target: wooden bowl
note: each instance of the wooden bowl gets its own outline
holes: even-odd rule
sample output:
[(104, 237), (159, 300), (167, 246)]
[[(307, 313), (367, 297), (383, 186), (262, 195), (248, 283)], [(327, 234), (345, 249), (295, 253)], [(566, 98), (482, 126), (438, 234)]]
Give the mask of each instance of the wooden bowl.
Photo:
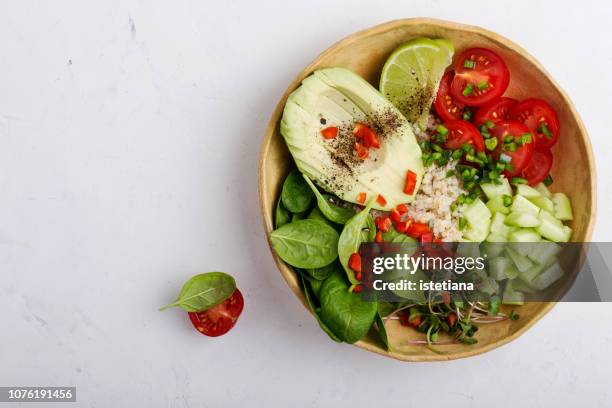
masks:
[[(299, 86), (302, 80), (317, 69), (336, 66), (349, 68), (362, 76), (377, 88), (381, 70), (386, 59), (395, 48), (408, 40), (418, 37), (446, 38), (451, 40), (455, 48), (456, 55), (466, 48), (480, 46), (492, 49), (505, 60), (511, 73), (511, 82), (506, 94), (519, 100), (528, 97), (539, 97), (548, 101), (558, 113), (561, 125), (560, 140), (554, 148), (555, 163), (552, 172), (554, 180), (552, 191), (562, 191), (569, 195), (573, 205), (575, 218), (571, 225), (574, 231), (572, 241), (587, 242), (591, 238), (596, 212), (596, 188), (595, 165), (590, 141), (583, 124), (570, 99), (536, 59), (519, 46), (509, 40), (482, 28), (432, 19), (417, 18), (393, 21), (356, 33), (336, 43), (321, 54), (299, 74), (286, 90), (273, 113), (266, 131), (261, 148), (259, 166), (259, 185), (260, 205), (265, 231), (268, 236), (273, 229), (273, 214), (283, 180), (293, 165), (293, 161), (279, 132), (279, 126), (287, 96)], [(373, 339), (367, 337), (356, 343), (358, 347), (400, 360), (411, 361), (438, 361), (467, 357), (485, 352), (509, 342), (523, 333), (550, 310), (555, 303), (528, 303), (520, 308), (520, 320), (481, 325), (477, 337), (479, 341), (476, 345), (453, 344), (438, 346), (439, 354), (419, 345), (406, 345), (406, 340), (415, 336), (414, 331), (399, 327), (396, 321), (387, 322), (387, 330), (393, 343), (393, 351), (387, 352)], [(306, 305), (295, 274), (291, 268), (272, 252), (279, 270), (296, 296)]]

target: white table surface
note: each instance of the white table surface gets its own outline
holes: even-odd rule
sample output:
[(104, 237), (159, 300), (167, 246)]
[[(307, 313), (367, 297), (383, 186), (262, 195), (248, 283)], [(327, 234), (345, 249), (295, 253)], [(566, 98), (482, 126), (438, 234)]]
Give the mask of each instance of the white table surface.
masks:
[[(398, 17), (429, 16), (485, 26), (521, 44), (541, 61), (573, 99), (592, 137), (599, 175), (599, 218), (594, 239), (612, 241), (612, 221), (606, 214), (612, 203), (610, 96), (612, 92), (612, 7), (608, 3), (583, 1), (567, 6), (558, 2), (518, 1), (335, 1), (269, 2), (263, 1), (20, 1), (0, 4), (0, 355), (0, 385), (77, 385), (79, 406), (110, 407), (373, 406), (459, 406), (540, 407), (586, 404), (610, 405), (612, 368), (611, 305), (561, 304), (526, 334), (509, 345), (477, 357), (445, 363), (405, 364), (329, 341), (286, 286), (271, 260), (259, 218), (256, 167), (259, 144), (270, 113), (289, 81), (324, 48), (352, 32)], [(156, 308), (172, 299), (188, 276), (213, 269), (234, 273), (246, 299), (246, 308), (236, 328), (223, 338), (211, 339), (197, 334), (181, 311), (158, 312)]]

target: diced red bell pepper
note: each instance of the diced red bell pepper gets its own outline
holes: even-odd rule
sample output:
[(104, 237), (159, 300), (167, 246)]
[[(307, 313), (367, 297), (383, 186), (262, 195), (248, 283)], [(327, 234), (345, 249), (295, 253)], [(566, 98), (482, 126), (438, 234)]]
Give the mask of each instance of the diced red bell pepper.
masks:
[(387, 201), (386, 200), (383, 196), (379, 194), (376, 199), (376, 202), (382, 206), (384, 206), (383, 207), (387, 205)]
[(358, 203), (363, 204), (365, 203), (367, 197), (365, 192), (361, 192), (358, 194), (357, 201)]
[(405, 185), (403, 190), (405, 194), (411, 195), (414, 193), (417, 181), (417, 175), (414, 171), (408, 170), (406, 176)]
[(353, 292), (356, 293), (361, 293), (363, 289), (363, 286), (360, 284), (358, 284), (354, 287)]
[(368, 157), (369, 153), (368, 148), (363, 145), (360, 143), (356, 142), (355, 145), (355, 150), (357, 155), (361, 160), (365, 160)]
[(401, 215), (405, 214), (408, 210), (408, 207), (404, 204), (399, 204), (396, 208), (396, 209), (400, 216)]
[(362, 268), (361, 261), (361, 257), (359, 253), (354, 253), (349, 256), (348, 264), (349, 268), (356, 272), (361, 273), (361, 266)]
[(389, 216), (383, 215), (376, 217), (375, 222), (378, 230), (384, 232), (388, 232), (392, 226), (392, 222)]
[(433, 233), (429, 232), (421, 235), (420, 238), (419, 237), (421, 243), (432, 243), (433, 241)]
[(390, 211), (390, 217), (393, 222), (396, 223), (401, 221), (401, 215), (397, 209), (398, 208), (395, 208)]
[(376, 243), (380, 243), (384, 242), (383, 239), (382, 235), (382, 231), (378, 230), (375, 236), (375, 241)]
[(412, 223), (407, 232), (408, 235), (414, 238), (418, 238), (422, 235), (431, 232), (431, 231), (428, 224), (422, 223), (418, 223), (414, 222), (416, 223)]
[(337, 137), (339, 129), (336, 127), (328, 127), (321, 130), (321, 132), (322, 136), (326, 139), (333, 139)]
[(360, 140), (363, 145), (368, 148), (380, 148), (380, 144), (378, 140), (377, 136), (373, 129), (366, 125), (362, 123), (357, 123), (353, 130), (353, 134), (356, 138)]

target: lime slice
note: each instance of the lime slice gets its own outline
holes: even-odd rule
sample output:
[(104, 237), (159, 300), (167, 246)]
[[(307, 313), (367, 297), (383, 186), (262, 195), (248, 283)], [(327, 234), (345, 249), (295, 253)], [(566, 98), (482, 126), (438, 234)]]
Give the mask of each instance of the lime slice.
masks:
[(454, 51), (452, 44), (449, 40), (441, 39), (416, 38), (400, 46), (390, 55), (383, 68), (380, 83), (380, 92), (402, 112), (410, 122), (418, 124), (423, 130), (426, 126), (429, 110), (437, 92), (438, 86), (446, 68), (451, 64)]

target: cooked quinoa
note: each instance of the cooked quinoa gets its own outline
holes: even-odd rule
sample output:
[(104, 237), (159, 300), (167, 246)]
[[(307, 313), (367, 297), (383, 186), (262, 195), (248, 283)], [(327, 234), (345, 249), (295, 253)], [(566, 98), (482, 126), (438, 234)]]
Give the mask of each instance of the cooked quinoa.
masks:
[(441, 167), (434, 164), (427, 168), (422, 180), (422, 183), (414, 201), (410, 203), (408, 213), (411, 218), (418, 222), (425, 223), (429, 223), (434, 235), (444, 241), (453, 242), (457, 242), (461, 240), (462, 234), (458, 227), (463, 206), (459, 206), (455, 211), (451, 211), (451, 204), (454, 203), (459, 195), (466, 192), (462, 187), (460, 181), (456, 175), (446, 177), (450, 171), (454, 171), (457, 162), (453, 161)]

